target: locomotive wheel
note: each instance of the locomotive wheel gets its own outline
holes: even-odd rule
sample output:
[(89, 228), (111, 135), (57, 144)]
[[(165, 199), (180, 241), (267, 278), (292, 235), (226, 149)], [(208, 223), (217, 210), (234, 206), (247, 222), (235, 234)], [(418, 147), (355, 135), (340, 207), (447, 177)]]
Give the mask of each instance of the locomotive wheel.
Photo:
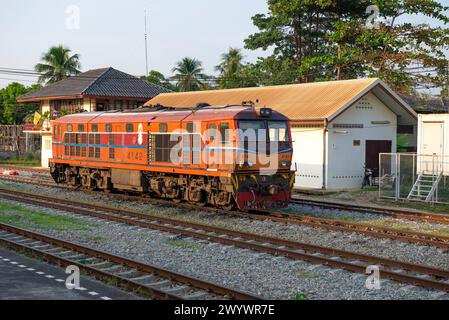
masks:
[(229, 205), (222, 206), (221, 208), (226, 211), (230, 211), (234, 209), (234, 205), (233, 204), (229, 204)]

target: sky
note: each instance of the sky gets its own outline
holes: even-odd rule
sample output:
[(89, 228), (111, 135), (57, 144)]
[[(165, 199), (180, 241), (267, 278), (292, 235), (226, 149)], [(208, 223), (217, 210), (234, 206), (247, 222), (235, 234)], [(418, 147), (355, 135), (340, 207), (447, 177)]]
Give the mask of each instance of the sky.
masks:
[[(93, 0), (0, 0), (0, 68), (12, 68), (33, 70), (42, 55), (50, 46), (62, 44), (69, 47), (73, 52), (81, 54), (82, 71), (110, 66), (131, 74), (139, 76), (145, 74), (144, 10), (148, 10), (149, 46), (149, 68), (162, 72), (165, 76), (170, 76), (173, 66), (184, 57), (194, 57), (202, 61), (206, 74), (215, 74), (214, 68), (219, 62), (221, 55), (231, 47), (243, 48), (243, 40), (258, 30), (252, 23), (251, 17), (258, 13), (268, 13), (267, 0)], [(17, 79), (26, 86), (32, 84), (37, 78), (0, 74), (0, 89)], [(267, 52), (243, 50), (247, 62), (253, 62), (260, 56), (267, 56)], [(433, 23), (422, 17), (404, 17), (408, 21)], [(440, 0), (442, 4), (449, 5), (449, 0)]]
[[(219, 62), (221, 54), (225, 52), (231, 47), (243, 48), (243, 40), (257, 30), (252, 23), (251, 18), (254, 14), (267, 12), (267, 0), (130, 0), (126, 1), (102, 0), (0, 0), (0, 68), (13, 68), (33, 70), (43, 53), (51, 46), (61, 44), (69, 47), (73, 52), (81, 54), (82, 71), (109, 66), (134, 75), (145, 75), (144, 10), (148, 10), (149, 46), (149, 69), (155, 69), (169, 77), (176, 62), (187, 56), (201, 60), (207, 74), (214, 74), (214, 68)], [(35, 78), (0, 74), (0, 88), (14, 81), (3, 78), (27, 80), (17, 81), (30, 86)], [(262, 51), (253, 51), (243, 50), (247, 61), (255, 61), (257, 57), (267, 55)], [(75, 18), (79, 11), (79, 19)]]

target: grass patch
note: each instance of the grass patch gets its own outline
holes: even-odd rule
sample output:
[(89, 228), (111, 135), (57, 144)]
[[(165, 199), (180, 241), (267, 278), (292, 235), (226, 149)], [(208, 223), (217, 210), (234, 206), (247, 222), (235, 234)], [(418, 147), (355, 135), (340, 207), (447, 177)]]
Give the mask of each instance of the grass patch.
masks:
[(298, 277), (308, 279), (313, 279), (318, 278), (318, 275), (315, 273), (313, 271), (301, 268), (295, 271), (295, 275)]
[(167, 245), (183, 249), (199, 250), (199, 246), (196, 244), (183, 240), (179, 240), (167, 239), (169, 240), (164, 240), (163, 243), (167, 244)]
[(307, 294), (300, 292), (294, 292), (292, 296), (292, 299), (295, 300), (308, 300)]
[[(27, 227), (34, 226), (42, 229), (63, 231), (61, 230), (83, 230), (87, 228), (88, 224), (80, 221), (74, 218), (62, 216), (57, 216), (29, 209), (16, 205), (5, 203), (0, 203), (0, 221), (4, 223), (15, 225), (21, 227)], [(8, 211), (13, 213), (5, 213)]]
[(13, 156), (9, 158), (0, 159), (0, 164), (7, 165), (12, 165), (29, 166), (34, 167), (42, 165), (40, 159), (35, 157), (36, 156), (31, 153), (25, 153), (25, 154)]

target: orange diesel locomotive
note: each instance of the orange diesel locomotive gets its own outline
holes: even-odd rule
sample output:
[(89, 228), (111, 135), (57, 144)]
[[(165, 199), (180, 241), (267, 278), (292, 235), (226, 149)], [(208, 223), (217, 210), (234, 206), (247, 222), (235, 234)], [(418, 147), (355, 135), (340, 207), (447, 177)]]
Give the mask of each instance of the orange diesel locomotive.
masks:
[[(250, 106), (236, 106), (214, 107), (202, 105), (195, 109), (176, 109), (160, 106), (136, 110), (73, 114), (55, 120), (53, 124), (53, 157), (50, 161), (51, 176), (58, 183), (64, 183), (74, 186), (105, 191), (124, 190), (144, 193), (178, 202), (185, 201), (201, 206), (210, 205), (227, 209), (238, 208), (242, 210), (278, 208), (286, 207), (290, 200), (295, 175), (291, 170), (292, 146), (289, 120), (281, 114), (268, 108), (257, 108)], [(257, 135), (246, 135), (251, 130)]]

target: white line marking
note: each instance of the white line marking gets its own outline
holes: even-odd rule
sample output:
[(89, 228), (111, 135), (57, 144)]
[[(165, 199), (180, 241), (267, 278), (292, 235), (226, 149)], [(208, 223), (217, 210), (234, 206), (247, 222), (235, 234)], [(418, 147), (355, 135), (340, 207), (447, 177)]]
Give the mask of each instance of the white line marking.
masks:
[(64, 282), (64, 280), (62, 279), (55, 279), (55, 281), (60, 282)]
[(14, 261), (13, 261), (9, 262), (14, 265), (17, 265), (19, 263)]
[(36, 273), (40, 275), (44, 275), (46, 273), (39, 271), (37, 272)]
[(10, 261), (10, 259), (4, 258), (1, 260), (6, 261)]
[(47, 275), (44, 277), (51, 278), (49, 279), (55, 278), (55, 277), (51, 275)]
[(33, 268), (28, 268), (25, 270), (31, 271), (35, 271), (35, 269)]
[(93, 291), (87, 293), (94, 296), (98, 295), (98, 293)]
[(27, 267), (24, 265), (19, 265), (18, 267), (23, 268)]
[(99, 299), (106, 300), (113, 300), (111, 298), (104, 296)]
[(83, 287), (79, 287), (74, 289), (82, 291), (88, 290), (87, 289)]

